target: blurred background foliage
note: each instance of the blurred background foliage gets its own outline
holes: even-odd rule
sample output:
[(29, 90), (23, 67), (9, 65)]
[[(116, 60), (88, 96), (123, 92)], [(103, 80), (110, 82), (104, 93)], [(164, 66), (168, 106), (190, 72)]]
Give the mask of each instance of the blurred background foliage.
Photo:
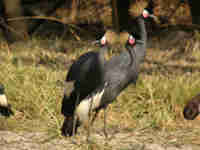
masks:
[[(154, 13), (158, 18), (157, 22), (154, 22), (150, 27), (153, 32), (159, 28), (164, 26), (175, 25), (185, 25), (189, 26), (193, 24), (199, 24), (199, 16), (198, 8), (196, 8), (196, 4), (195, 0), (186, 1), (182, 0), (130, 0), (123, 1), (117, 0), (48, 0), (2, 0), (0, 3), (0, 26), (5, 36), (8, 41), (12, 42), (20, 40), (25, 40), (29, 39), (32, 34), (38, 31), (39, 27), (43, 26), (42, 30), (48, 29), (49, 30), (58, 32), (61, 28), (57, 24), (61, 24), (66, 30), (66, 35), (69, 31), (69, 33), (79, 32), (80, 28), (82, 29), (93, 28), (93, 32), (97, 34), (110, 28), (114, 28), (116, 30), (125, 29), (129, 29), (133, 24), (130, 20), (139, 15), (143, 9), (147, 6), (148, 3), (153, 3), (154, 10), (153, 8)], [(192, 28), (198, 29), (198, 26), (192, 26)], [(24, 15), (27, 18), (23, 18)], [(53, 25), (53, 28), (49, 28)], [(32, 16), (36, 16), (32, 18)]]

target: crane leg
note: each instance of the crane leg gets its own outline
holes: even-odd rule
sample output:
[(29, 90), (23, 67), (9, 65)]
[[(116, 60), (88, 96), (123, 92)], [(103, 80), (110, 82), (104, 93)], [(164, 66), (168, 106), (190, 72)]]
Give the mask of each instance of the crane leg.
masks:
[(88, 115), (88, 121), (87, 125), (88, 131), (87, 136), (87, 140), (89, 143), (90, 131), (90, 124), (91, 126), (93, 125), (89, 123), (91, 123), (91, 118), (90, 120), (91, 116), (92, 110), (93, 101), (93, 97), (90, 103)]
[(76, 130), (75, 132), (77, 122), (77, 118), (78, 119), (76, 115), (76, 108), (78, 104), (80, 95), (79, 91), (77, 94), (77, 98), (75, 104), (75, 108), (73, 116), (73, 126), (72, 135), (75, 135)]
[(104, 111), (104, 131), (103, 129), (105, 137), (107, 138), (108, 136), (106, 129), (106, 116), (107, 118), (106, 114), (107, 116), (106, 108), (105, 106)]
[(93, 126), (93, 124), (97, 117), (100, 109), (96, 110), (95, 109), (95, 113), (91, 121), (91, 126)]

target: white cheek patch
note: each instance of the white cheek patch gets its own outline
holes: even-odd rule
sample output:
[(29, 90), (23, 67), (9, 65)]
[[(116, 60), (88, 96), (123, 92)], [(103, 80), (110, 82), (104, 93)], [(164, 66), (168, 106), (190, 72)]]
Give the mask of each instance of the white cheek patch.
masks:
[(7, 99), (5, 94), (1, 94), (3, 95), (0, 95), (0, 106), (7, 107), (8, 105)]
[(146, 18), (149, 16), (149, 12), (145, 9), (143, 11), (143, 17)]
[(104, 35), (101, 40), (101, 45), (105, 45), (106, 43), (106, 37)]
[(78, 105), (76, 110), (76, 114), (81, 122), (83, 122), (88, 121), (89, 117), (89, 112), (91, 108), (91, 111), (98, 107), (99, 107), (102, 97), (104, 93), (104, 87), (102, 91), (98, 92), (91, 96), (89, 96), (82, 100), (80, 104)]

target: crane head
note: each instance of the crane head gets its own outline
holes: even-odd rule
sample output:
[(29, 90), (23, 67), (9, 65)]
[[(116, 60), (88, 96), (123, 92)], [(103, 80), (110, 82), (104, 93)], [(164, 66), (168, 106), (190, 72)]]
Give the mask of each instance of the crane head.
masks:
[(133, 35), (129, 35), (128, 40), (128, 44), (133, 46), (134, 45), (135, 45), (136, 40), (134, 36)]
[(144, 41), (138, 39), (134, 36), (131, 34), (129, 34), (126, 45), (127, 47), (128, 45), (134, 47), (132, 46), (136, 46), (134, 45), (138, 43), (139, 44), (144, 44)]
[(104, 46), (107, 45), (107, 39), (105, 35), (100, 39), (92, 42), (92, 44), (100, 46)]
[(107, 42), (106, 36), (104, 35), (100, 40), (100, 44), (101, 46), (105, 46)]
[(153, 13), (153, 11), (147, 8), (144, 8), (144, 9), (142, 13), (143, 18), (145, 19), (149, 18), (153, 18), (153, 19), (157, 20), (157, 18)]
[(108, 47), (117, 43), (119, 38), (119, 35), (114, 31), (112, 29), (108, 29), (100, 39), (93, 42), (91, 42), (95, 45), (102, 46), (108, 46)]

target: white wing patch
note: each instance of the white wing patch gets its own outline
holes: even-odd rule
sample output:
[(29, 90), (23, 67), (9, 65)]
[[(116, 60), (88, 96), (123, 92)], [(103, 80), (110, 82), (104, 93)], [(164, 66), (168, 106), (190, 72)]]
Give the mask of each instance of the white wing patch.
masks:
[(3, 95), (0, 95), (0, 106), (7, 107), (8, 105), (7, 99), (5, 94), (1, 94)]
[(89, 117), (89, 113), (90, 109), (91, 111), (98, 107), (100, 104), (102, 97), (104, 93), (105, 88), (104, 87), (101, 91), (91, 95), (92, 96), (87, 96), (86, 98), (82, 100), (80, 104), (78, 105), (76, 110), (76, 114), (81, 122), (83, 122), (88, 121)]

